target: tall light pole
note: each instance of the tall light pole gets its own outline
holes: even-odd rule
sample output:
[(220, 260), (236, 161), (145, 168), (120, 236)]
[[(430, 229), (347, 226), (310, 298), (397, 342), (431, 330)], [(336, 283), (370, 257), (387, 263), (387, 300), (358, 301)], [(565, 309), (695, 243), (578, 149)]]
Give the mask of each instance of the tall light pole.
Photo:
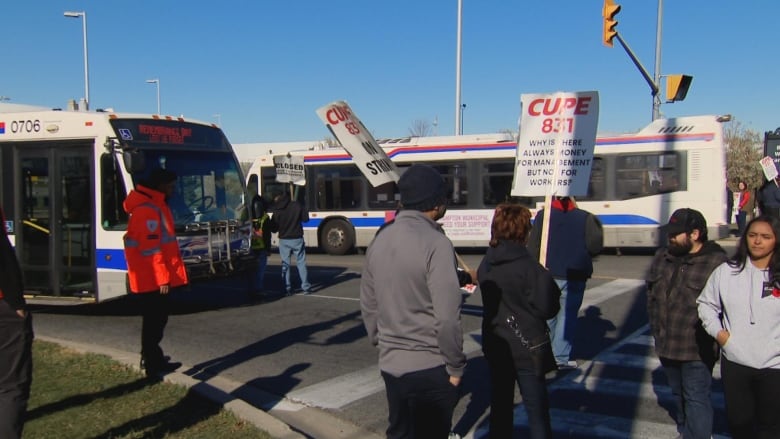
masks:
[[(658, 0), (657, 17), (657, 24), (655, 56), (655, 65), (654, 80), (656, 87), (660, 88), (661, 74), (661, 46), (662, 32), (663, 0)], [(660, 108), (661, 102), (660, 93), (656, 93), (653, 97), (652, 112), (652, 120), (660, 119)]]
[(83, 36), (84, 65), (85, 89), (85, 98), (86, 106), (85, 110), (89, 109), (90, 100), (89, 89), (89, 72), (88, 55), (87, 32), (87, 19), (85, 11), (76, 12), (72, 11), (65, 11), (63, 16), (73, 18), (82, 18)]
[(217, 126), (221, 127), (221, 114), (215, 114), (213, 115), (217, 120)]
[(462, 48), (462, 0), (458, 0), (457, 22), (456, 65), (456, 84), (455, 107), (455, 135), (462, 135), (461, 110), (462, 112), (461, 101), (461, 80)]
[(156, 79), (149, 79), (144, 82), (148, 83), (152, 83), (156, 84), (157, 102), (157, 115), (161, 115), (160, 96), (160, 82), (159, 78), (154, 78)]

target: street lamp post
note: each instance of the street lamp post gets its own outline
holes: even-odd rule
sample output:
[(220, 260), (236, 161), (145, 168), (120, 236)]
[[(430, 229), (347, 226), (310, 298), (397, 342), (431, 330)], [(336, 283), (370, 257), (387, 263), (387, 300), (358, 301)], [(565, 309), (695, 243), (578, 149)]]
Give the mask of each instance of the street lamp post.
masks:
[(462, 112), (461, 103), (461, 75), (462, 53), (462, 0), (458, 0), (457, 12), (456, 61), (456, 82), (455, 105), (455, 135), (462, 135), (462, 129), (461, 116)]
[(152, 83), (156, 84), (157, 100), (157, 115), (161, 115), (160, 96), (160, 83), (159, 78), (154, 78), (156, 79), (150, 79), (146, 80), (146, 83)]
[(87, 33), (87, 19), (85, 11), (76, 12), (74, 11), (65, 11), (63, 16), (73, 18), (82, 18), (83, 36), (84, 65), (85, 89), (85, 100), (86, 106), (85, 110), (89, 109), (90, 100), (89, 89), (89, 71), (88, 56)]

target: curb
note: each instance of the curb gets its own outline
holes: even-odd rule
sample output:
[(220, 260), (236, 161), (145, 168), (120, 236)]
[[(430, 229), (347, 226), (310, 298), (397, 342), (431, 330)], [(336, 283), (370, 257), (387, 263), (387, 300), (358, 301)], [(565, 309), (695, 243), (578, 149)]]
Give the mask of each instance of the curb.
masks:
[[(227, 380), (217, 377), (206, 382), (192, 377), (180, 372), (172, 372), (163, 377), (164, 381), (184, 386), (213, 401), (240, 418), (265, 431), (274, 438), (283, 439), (307, 439), (305, 435), (293, 430), (289, 425), (264, 411), (257, 408), (243, 400), (231, 395), (229, 391), (224, 390), (225, 386), (237, 388), (240, 384), (231, 385)], [(92, 353), (105, 355), (136, 370), (140, 371), (138, 354), (131, 353), (110, 348), (59, 339), (51, 337), (35, 335), (36, 339), (61, 345), (82, 353)], [(221, 381), (221, 385), (214, 385), (212, 381)], [(183, 365), (178, 370), (187, 370), (187, 366)]]

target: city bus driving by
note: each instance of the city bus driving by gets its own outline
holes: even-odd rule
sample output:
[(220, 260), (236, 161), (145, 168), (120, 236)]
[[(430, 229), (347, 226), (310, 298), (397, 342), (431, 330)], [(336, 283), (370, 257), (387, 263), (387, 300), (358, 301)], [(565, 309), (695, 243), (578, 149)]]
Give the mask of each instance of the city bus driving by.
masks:
[(0, 108), (0, 198), (6, 217), (5, 227), (14, 246), (25, 278), (25, 293), (30, 297), (102, 301), (128, 293), (123, 240), (128, 221), (123, 202), (129, 191), (145, 180), (154, 168), (165, 168), (178, 174), (176, 192), (168, 201), (174, 216), (177, 237), (191, 282), (240, 275), (252, 262), (249, 245), (250, 227), (244, 205), (245, 183), (238, 162), (226, 137), (216, 125), (181, 118), (96, 111), (68, 111), (28, 108), (17, 111), (7, 105)]
[[(709, 236), (714, 239), (727, 236), (726, 212), (725, 150), (722, 125), (725, 118), (714, 116), (692, 116), (656, 120), (637, 133), (616, 135), (599, 135), (596, 141), (588, 194), (576, 197), (578, 206), (597, 215), (604, 226), (605, 246), (617, 248), (659, 246), (663, 238), (660, 227), (678, 207), (692, 207), (703, 212), (709, 226)], [(522, 203), (535, 211), (543, 206), (544, 197), (511, 197), (510, 192), (513, 181), (517, 140), (509, 133), (497, 134), (380, 139), (378, 143), (402, 171), (413, 163), (429, 164), (440, 171), (449, 187), (448, 212), (440, 222), (456, 247), (487, 247), (493, 211), (497, 204), (506, 201)], [(368, 246), (380, 226), (394, 216), (400, 198), (395, 182), (372, 188), (342, 148), (290, 152), (304, 157), (306, 185), (296, 189), (296, 196), (309, 210), (311, 220), (304, 225), (306, 246), (318, 247), (330, 254), (342, 254)], [(276, 181), (272, 154), (255, 158), (247, 174), (250, 192), (256, 191), (265, 196), (277, 191), (290, 189)]]

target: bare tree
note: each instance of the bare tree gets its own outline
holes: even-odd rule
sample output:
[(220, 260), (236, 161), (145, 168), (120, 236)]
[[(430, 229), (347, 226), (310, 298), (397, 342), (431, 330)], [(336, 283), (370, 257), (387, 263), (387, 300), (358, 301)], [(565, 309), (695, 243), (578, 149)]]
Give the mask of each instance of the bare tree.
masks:
[(432, 127), (431, 123), (427, 120), (421, 119), (417, 119), (412, 122), (412, 125), (409, 129), (409, 134), (414, 137), (425, 137), (431, 135), (432, 131)]
[(748, 188), (755, 189), (761, 186), (765, 180), (761, 166), (759, 162), (762, 157), (762, 143), (760, 134), (756, 131), (745, 127), (740, 121), (734, 120), (727, 124), (724, 130), (724, 141), (727, 147), (726, 154), (727, 180), (729, 188), (736, 190), (739, 182), (743, 181), (747, 184)]

